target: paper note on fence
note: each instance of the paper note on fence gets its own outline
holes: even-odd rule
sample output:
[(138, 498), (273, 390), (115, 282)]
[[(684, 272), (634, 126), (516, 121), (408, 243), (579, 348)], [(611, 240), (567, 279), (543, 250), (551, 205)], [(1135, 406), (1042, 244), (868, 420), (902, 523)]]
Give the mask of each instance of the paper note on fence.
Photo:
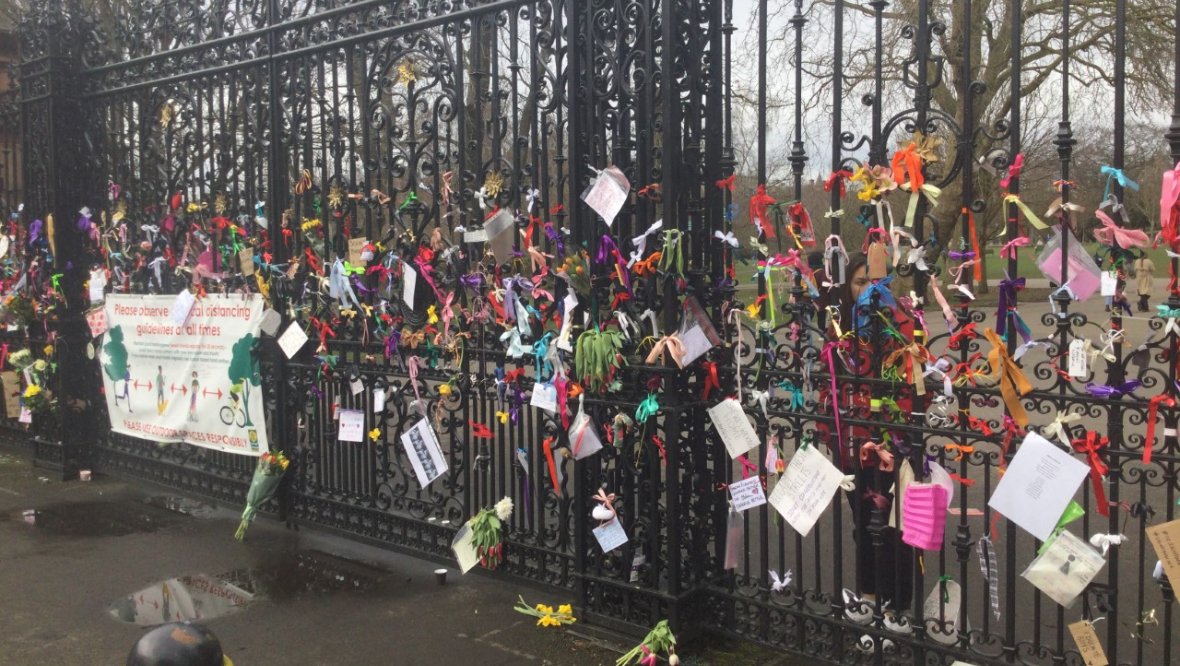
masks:
[(1067, 625), (1074, 639), (1085, 666), (1108, 666), (1109, 662), (1102, 645), (1093, 626), (1090, 622), (1084, 620)]
[(427, 419), (423, 418), (401, 436), (401, 440), (415, 473), (420, 486), (424, 488), (447, 471), (447, 466), (442, 454), (441, 448), (437, 438)]
[(729, 490), (734, 509), (740, 512), (766, 504), (766, 498), (761, 477), (754, 476), (740, 481), (735, 481), (729, 484)]
[(1036, 433), (1029, 433), (1024, 439), (1019, 449), (989, 500), (988, 505), (1019, 526), (1043, 541), (1048, 540), (1063, 512), (1089, 471), (1089, 467)]
[(803, 536), (808, 534), (821, 514), (827, 509), (843, 478), (842, 473), (813, 445), (799, 450), (794, 456), (770, 496), (770, 502), (793, 528)]
[(1067, 608), (1073, 605), (1077, 598), (1105, 565), (1105, 559), (1099, 551), (1069, 531), (1061, 531), (1021, 575), (1047, 596)]
[(736, 458), (759, 444), (757, 434), (749, 422), (740, 404), (735, 399), (727, 398), (708, 410), (709, 415), (731, 458)]
[(1180, 520), (1174, 520), (1167, 523), (1146, 527), (1146, 534), (1157, 556), (1161, 562), (1168, 579), (1174, 585), (1180, 583)]

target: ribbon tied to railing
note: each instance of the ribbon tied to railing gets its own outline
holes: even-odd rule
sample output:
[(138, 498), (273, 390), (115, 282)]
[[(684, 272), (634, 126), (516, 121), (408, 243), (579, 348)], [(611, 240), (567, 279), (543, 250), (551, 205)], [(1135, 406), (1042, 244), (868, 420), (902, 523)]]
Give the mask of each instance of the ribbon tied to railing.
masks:
[(687, 353), (681, 340), (674, 333), (663, 337), (656, 342), (646, 359), (646, 364), (653, 364), (658, 361), (662, 363), (664, 361), (665, 351), (669, 353), (678, 366), (681, 366), (683, 359)]
[(871, 441), (867, 441), (860, 447), (859, 457), (862, 466), (876, 466), (883, 472), (889, 472), (893, 471), (894, 465), (894, 457), (887, 447), (885, 443), (875, 443)]
[(1008, 353), (999, 335), (993, 330), (989, 328), (984, 333), (992, 347), (988, 355), (988, 360), (991, 372), (991, 376), (999, 382), (1003, 399), (1014, 421), (1021, 427), (1027, 427), (1029, 423), (1028, 417), (1021, 403), (1020, 397), (1032, 391), (1032, 386), (1025, 376), (1020, 368)]
[(1079, 421), (1082, 416), (1078, 413), (1063, 413), (1059, 412), (1052, 423), (1044, 429), (1044, 436), (1051, 440), (1055, 438), (1061, 442), (1064, 447), (1068, 448), (1072, 438), (1068, 430), (1069, 424)]
[(606, 525), (617, 518), (617, 512), (612, 503), (617, 499), (615, 494), (611, 493), (606, 493), (605, 489), (600, 487), (599, 491), (591, 497), (594, 500), (600, 502), (603, 507), (612, 515), (611, 519), (602, 521), (602, 525)]
[(1162, 404), (1170, 408), (1174, 408), (1178, 405), (1176, 399), (1170, 395), (1166, 394), (1161, 394), (1154, 397), (1150, 400), (1147, 419), (1147, 425), (1144, 443), (1144, 451), (1142, 460), (1143, 464), (1151, 464), (1155, 435), (1155, 430), (1159, 407)]
[(1090, 468), (1090, 476), (1098, 511), (1103, 517), (1109, 517), (1109, 506), (1101, 479), (1108, 473), (1108, 468), (1101, 456), (1101, 450), (1109, 445), (1109, 438), (1099, 436), (1096, 431), (1087, 431), (1084, 438), (1071, 440), (1071, 444), (1074, 451), (1086, 455), (1086, 461)]
[(1145, 247), (1150, 243), (1150, 237), (1144, 231), (1124, 228), (1116, 224), (1107, 214), (1100, 210), (1095, 210), (1095, 216), (1102, 222), (1102, 227), (1095, 229), (1093, 233), (1096, 240), (1106, 245), (1115, 246), (1125, 249), (1129, 249), (1134, 246)]
[(755, 194), (750, 198), (749, 219), (756, 227), (761, 229), (766, 238), (775, 238), (776, 236), (773, 224), (768, 215), (768, 207), (778, 202), (767, 193), (765, 184), (759, 184)]
[(895, 368), (900, 370), (899, 374), (906, 378), (915, 388), (915, 393), (920, 396), (926, 393), (924, 377), (924, 364), (932, 359), (929, 352), (921, 343), (914, 342), (892, 353), (885, 360), (885, 366)]
[(1018, 153), (1015, 158), (1012, 164), (1008, 167), (1006, 175), (999, 182), (1000, 186), (1006, 191), (1009, 189), (1012, 179), (1019, 179), (1020, 174), (1024, 166), (1024, 157), (1022, 153)]
[(1107, 165), (1100, 166), (1100, 173), (1107, 176), (1106, 183), (1104, 188), (1103, 199), (1107, 199), (1110, 195), (1111, 186), (1113, 181), (1117, 181), (1120, 186), (1136, 191), (1140, 189), (1139, 184), (1132, 180), (1120, 169)]

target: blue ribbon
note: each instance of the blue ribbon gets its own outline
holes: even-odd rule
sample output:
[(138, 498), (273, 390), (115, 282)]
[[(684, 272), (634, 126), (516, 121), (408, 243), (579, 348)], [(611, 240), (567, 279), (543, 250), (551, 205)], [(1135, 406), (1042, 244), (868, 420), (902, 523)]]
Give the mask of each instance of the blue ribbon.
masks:
[(1101, 173), (1107, 176), (1106, 184), (1104, 189), (1103, 200), (1107, 199), (1110, 193), (1111, 183), (1112, 180), (1117, 180), (1122, 187), (1138, 191), (1140, 188), (1138, 184), (1132, 180), (1120, 169), (1105, 165), (1100, 168)]
[(861, 293), (856, 302), (857, 320), (857, 327), (861, 329), (868, 328), (869, 315), (861, 314), (861, 310), (871, 306), (873, 294), (879, 294), (879, 306), (897, 309), (895, 298), (887, 286), (892, 282), (894, 275), (889, 275), (871, 285)]

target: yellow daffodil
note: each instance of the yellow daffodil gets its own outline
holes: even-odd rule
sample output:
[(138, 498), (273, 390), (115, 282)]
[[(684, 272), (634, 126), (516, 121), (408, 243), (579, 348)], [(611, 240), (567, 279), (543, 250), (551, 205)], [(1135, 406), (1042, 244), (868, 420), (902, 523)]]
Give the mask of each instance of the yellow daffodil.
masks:
[(568, 615), (572, 615), (572, 605), (566, 604), (558, 607), (558, 613)]
[(378, 441), (381, 433), (380, 428), (375, 428), (369, 432), (369, 438), (374, 442)]
[(31, 398), (40, 394), (42, 388), (34, 384), (30, 384), (26, 389), (23, 395), (24, 398)]
[(43, 351), (44, 351), (45, 355), (50, 356), (54, 355), (54, 347), (51, 345), (46, 345)]
[(452, 393), (452, 388), (450, 384), (443, 384), (438, 387), (438, 391), (440, 395), (445, 396), (450, 396)]

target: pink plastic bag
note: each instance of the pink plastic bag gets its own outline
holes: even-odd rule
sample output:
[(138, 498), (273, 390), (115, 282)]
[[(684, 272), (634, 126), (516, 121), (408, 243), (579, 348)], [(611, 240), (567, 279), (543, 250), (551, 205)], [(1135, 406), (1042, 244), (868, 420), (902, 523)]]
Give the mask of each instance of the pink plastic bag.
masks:
[(902, 540), (913, 547), (928, 550), (941, 550), (942, 546), (949, 499), (945, 488), (937, 484), (911, 484), (906, 488), (902, 509), (904, 529)]

